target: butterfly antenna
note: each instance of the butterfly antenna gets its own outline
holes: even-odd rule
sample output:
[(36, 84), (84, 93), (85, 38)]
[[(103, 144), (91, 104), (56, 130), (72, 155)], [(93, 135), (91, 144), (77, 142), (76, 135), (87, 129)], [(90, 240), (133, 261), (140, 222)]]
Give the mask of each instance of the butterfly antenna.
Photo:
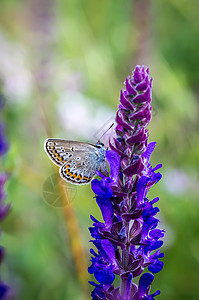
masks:
[(113, 127), (114, 123), (112, 123), (109, 127), (101, 136), (98, 141), (98, 143), (99, 143), (103, 136)]

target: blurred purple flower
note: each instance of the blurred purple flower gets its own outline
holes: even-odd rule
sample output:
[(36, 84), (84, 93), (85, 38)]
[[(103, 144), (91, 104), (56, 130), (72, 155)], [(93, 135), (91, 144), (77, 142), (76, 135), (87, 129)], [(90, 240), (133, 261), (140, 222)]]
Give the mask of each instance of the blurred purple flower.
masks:
[(0, 124), (0, 157), (2, 156), (7, 152), (8, 148), (8, 144), (7, 139), (4, 133), (4, 125)]
[(6, 197), (4, 189), (5, 184), (7, 180), (7, 175), (5, 173), (1, 173), (0, 176), (0, 221), (2, 221), (6, 216), (9, 210), (10, 206), (4, 203), (4, 201)]
[[(7, 180), (7, 176), (5, 173), (1, 173), (0, 176), (0, 222), (2, 222), (7, 215), (8, 212), (10, 208), (10, 205), (5, 204), (4, 199), (5, 201), (6, 195), (4, 189), (5, 184)], [(0, 124), (0, 157), (1, 157), (7, 152), (8, 148), (8, 144), (6, 136), (4, 134), (4, 125), (2, 124)], [(4, 300), (9, 299), (10, 290), (9, 286), (4, 283), (0, 280), (0, 300)], [(5, 253), (5, 251), (3, 247), (0, 247), (0, 263), (1, 263), (4, 257)], [(2, 94), (0, 97), (2, 100)], [(2, 109), (2, 105), (0, 108), (1, 109)]]
[[(150, 188), (161, 179), (161, 174), (157, 171), (161, 166), (159, 164), (153, 169), (149, 162), (151, 155), (155, 148), (155, 142), (148, 143), (148, 131), (146, 128), (151, 118), (151, 100), (152, 80), (149, 76), (148, 68), (136, 66), (132, 76), (126, 79), (126, 89), (121, 90), (119, 109), (116, 114), (116, 120), (117, 124), (116, 129), (117, 138), (110, 144), (111, 150), (106, 151), (106, 157), (110, 167), (110, 177), (106, 177), (98, 172), (97, 175), (101, 176), (101, 180), (94, 179), (91, 184), (93, 190), (96, 196), (96, 200), (103, 216), (104, 222), (100, 222), (92, 216), (93, 226), (90, 231), (93, 243), (98, 251), (91, 250), (91, 265), (88, 270), (90, 274), (94, 274), (95, 279), (100, 283), (89, 282), (95, 287), (92, 293), (92, 299), (133, 300), (146, 299), (151, 300), (161, 292), (159, 291), (149, 295), (151, 284), (154, 278), (153, 274), (158, 273), (163, 267), (163, 262), (158, 260), (164, 256), (159, 249), (163, 243), (160, 239), (164, 236), (164, 231), (157, 228), (159, 221), (155, 216), (160, 210), (153, 205), (160, 199), (156, 198), (151, 201), (147, 198), (147, 194)], [(114, 288), (113, 283), (116, 275), (119, 275), (121, 279), (121, 288)], [(132, 282), (132, 278), (140, 276), (138, 285)], [(150, 273), (142, 274), (146, 267)]]
[(10, 290), (9, 286), (5, 284), (1, 281), (0, 282), (0, 299), (2, 300), (6, 300), (10, 298)]

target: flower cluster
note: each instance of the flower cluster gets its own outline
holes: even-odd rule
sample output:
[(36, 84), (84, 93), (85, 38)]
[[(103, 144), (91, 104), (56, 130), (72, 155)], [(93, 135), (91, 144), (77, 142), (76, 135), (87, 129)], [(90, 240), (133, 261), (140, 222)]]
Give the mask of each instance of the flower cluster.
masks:
[[(160, 210), (153, 205), (160, 199), (156, 198), (150, 201), (146, 196), (150, 188), (161, 179), (161, 175), (157, 170), (162, 166), (159, 165), (154, 168), (149, 164), (150, 157), (155, 147), (156, 142), (148, 143), (148, 131), (146, 128), (151, 118), (151, 101), (152, 79), (150, 79), (148, 69), (143, 66), (136, 66), (132, 76), (127, 78), (125, 84), (126, 88), (121, 90), (120, 103), (116, 116), (116, 133), (117, 137), (110, 144), (111, 150), (106, 151), (106, 157), (110, 167), (110, 176), (106, 177), (97, 170), (97, 175), (101, 176), (101, 180), (94, 179), (91, 184), (94, 192), (96, 196), (96, 200), (102, 214), (104, 222), (100, 222), (91, 216), (94, 226), (90, 228), (90, 232), (93, 239), (92, 242), (98, 251), (91, 250), (92, 257), (89, 269), (89, 274), (94, 274), (95, 278), (99, 283), (90, 282), (94, 287), (92, 294), (92, 299), (131, 300), (147, 299), (151, 300), (161, 292), (159, 291), (149, 295), (151, 284), (154, 278), (154, 274), (159, 272), (163, 266), (163, 262), (159, 260), (163, 255), (159, 249), (163, 243), (160, 239), (164, 236), (164, 231), (157, 228), (159, 221), (155, 216)], [(119, 275), (121, 279), (121, 287), (116, 288), (112, 285), (116, 275)], [(140, 276), (138, 286), (133, 282), (133, 278)], [(149, 272), (141, 274), (147, 267)]]
[[(7, 180), (7, 175), (4, 173), (0, 173), (0, 223), (5, 218), (10, 208), (10, 206), (6, 204), (5, 203), (4, 201), (6, 197), (4, 189), (5, 184)], [(7, 152), (8, 148), (8, 144), (7, 139), (4, 133), (4, 125), (2, 124), (0, 124), (0, 158)], [(10, 291), (10, 289), (0, 278), (0, 299), (6, 300), (7, 299), (8, 299)], [(1, 263), (4, 257), (5, 253), (4, 247), (0, 246), (0, 263)], [(1, 93), (0, 95), (0, 109), (2, 109), (3, 103), (3, 97)]]

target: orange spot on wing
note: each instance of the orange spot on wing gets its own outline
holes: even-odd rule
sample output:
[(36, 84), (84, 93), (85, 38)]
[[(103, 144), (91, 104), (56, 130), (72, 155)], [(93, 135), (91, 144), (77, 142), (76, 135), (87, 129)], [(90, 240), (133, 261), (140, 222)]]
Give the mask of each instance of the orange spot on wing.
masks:
[(88, 180), (86, 181), (90, 181), (90, 178), (88, 178), (84, 176), (83, 179)]

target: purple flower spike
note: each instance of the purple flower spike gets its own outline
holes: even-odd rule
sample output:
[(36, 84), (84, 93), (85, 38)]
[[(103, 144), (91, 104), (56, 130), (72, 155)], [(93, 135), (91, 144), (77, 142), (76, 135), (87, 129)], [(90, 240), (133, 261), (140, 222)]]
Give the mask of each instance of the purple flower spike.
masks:
[[(158, 273), (163, 267), (163, 263), (160, 259), (165, 255), (159, 250), (163, 243), (164, 230), (157, 228), (159, 221), (156, 216), (159, 211), (159, 207), (155, 206), (159, 199), (158, 196), (151, 201), (147, 196), (149, 189), (161, 179), (161, 174), (157, 171), (161, 166), (160, 164), (153, 168), (149, 161), (152, 154), (156, 146), (155, 142), (148, 143), (148, 130), (146, 129), (151, 119), (151, 102), (152, 80), (149, 76), (149, 69), (142, 66), (136, 66), (132, 76), (127, 77), (125, 84), (125, 89), (122, 89), (120, 95), (120, 102), (116, 116), (116, 138), (109, 142), (111, 150), (106, 151), (106, 157), (110, 167), (110, 176), (107, 177), (97, 172), (101, 180), (94, 179), (91, 185), (96, 197), (96, 201), (101, 211), (104, 222), (100, 222), (93, 217), (93, 227), (89, 228), (93, 239), (92, 242), (98, 251), (91, 250), (92, 257), (89, 271), (99, 283), (90, 282), (95, 288), (91, 294), (92, 299), (129, 300), (154, 300), (155, 296), (159, 295), (160, 291), (150, 294), (150, 288), (154, 278), (154, 274)], [(116, 288), (113, 284), (116, 275), (121, 277), (121, 286)], [(138, 286), (133, 282), (134, 278), (140, 276)], [(145, 272), (147, 267), (150, 273)]]

